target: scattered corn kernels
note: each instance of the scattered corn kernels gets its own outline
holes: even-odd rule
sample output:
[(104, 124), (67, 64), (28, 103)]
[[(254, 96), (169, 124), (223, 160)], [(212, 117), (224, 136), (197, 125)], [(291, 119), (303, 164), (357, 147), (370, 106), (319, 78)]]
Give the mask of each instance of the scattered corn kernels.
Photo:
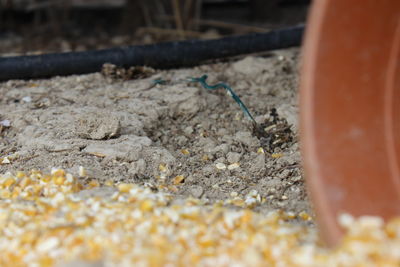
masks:
[[(78, 180), (71, 175), (56, 169), (50, 176), (37, 172), (0, 175), (3, 186), (0, 190), (0, 266), (60, 266), (67, 262), (87, 261), (100, 263), (105, 266), (400, 266), (400, 217), (385, 224), (381, 218), (367, 216), (357, 219), (345, 214), (338, 219), (347, 230), (347, 234), (339, 246), (331, 250), (320, 245), (316, 228), (290, 222), (296, 218), (312, 220), (306, 212), (296, 213), (271, 212), (267, 214), (257, 213), (247, 208), (231, 209), (224, 207), (222, 201), (211, 206), (197, 199), (175, 200), (171, 195), (132, 184), (111, 184), (107, 187), (92, 188), (88, 185), (80, 184)], [(252, 190), (242, 199), (236, 194), (230, 194), (233, 199), (224, 203), (242, 207), (251, 206), (262, 201), (258, 191)], [(86, 196), (88, 190), (104, 191), (102, 197)], [(24, 187), (20, 185), (26, 178), (28, 181)], [(62, 184), (60, 177), (65, 179)], [(15, 194), (17, 198), (10, 198)]]

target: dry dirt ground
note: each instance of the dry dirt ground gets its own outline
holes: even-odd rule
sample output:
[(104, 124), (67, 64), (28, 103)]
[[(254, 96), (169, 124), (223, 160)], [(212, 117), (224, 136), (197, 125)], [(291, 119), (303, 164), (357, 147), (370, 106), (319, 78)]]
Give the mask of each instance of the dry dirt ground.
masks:
[[(310, 212), (300, 165), (297, 118), (297, 85), (298, 49), (287, 49), (274, 52), (266, 56), (251, 56), (228, 62), (217, 63), (190, 68), (165, 71), (155, 71), (147, 76), (128, 80), (95, 74), (26, 81), (17, 80), (0, 83), (0, 120), (2, 124), (0, 136), (0, 173), (13, 172), (19, 170), (28, 171), (34, 168), (47, 172), (53, 167), (61, 168), (88, 181), (95, 179), (102, 183), (108, 180), (139, 183), (157, 190), (170, 191), (179, 198), (193, 197), (212, 202), (252, 195), (260, 196), (256, 210), (264, 212), (274, 209), (297, 212)], [(222, 89), (211, 91), (202, 88), (200, 84), (186, 82), (187, 77), (198, 77), (207, 73), (209, 84), (223, 82), (231, 86), (244, 102), (263, 129), (262, 133), (253, 131), (252, 125), (243, 114), (238, 105)], [(156, 79), (165, 80), (164, 84), (153, 84)], [(87, 169), (86, 174), (79, 170), (81, 166)]]

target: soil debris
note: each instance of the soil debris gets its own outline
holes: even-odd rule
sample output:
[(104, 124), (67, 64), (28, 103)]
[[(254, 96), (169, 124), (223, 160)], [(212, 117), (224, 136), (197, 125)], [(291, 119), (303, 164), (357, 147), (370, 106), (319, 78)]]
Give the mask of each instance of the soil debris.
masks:
[(101, 72), (104, 77), (110, 82), (117, 81), (122, 81), (134, 79), (141, 79), (146, 78), (154, 74), (155, 70), (149, 67), (141, 66), (135, 66), (127, 68), (119, 67), (113, 64), (108, 63), (104, 63), (106, 64), (103, 64)]
[(262, 146), (267, 151), (272, 153), (276, 148), (284, 148), (289, 145), (293, 140), (293, 133), (290, 126), (285, 119), (279, 116), (275, 108), (271, 108), (270, 115), (266, 121), (261, 124), (255, 125), (253, 128), (253, 134), (257, 136), (260, 140)]
[[(231, 62), (222, 62), (185, 69), (148, 72), (133, 79), (110, 79), (99, 73), (30, 81), (9, 81), (0, 84), (0, 118), (12, 121), (0, 140), (0, 158), (7, 157), (10, 163), (0, 165), (0, 172), (40, 170), (47, 172), (53, 167), (62, 168), (77, 176), (82, 166), (86, 171), (85, 181), (95, 180), (102, 185), (110, 179), (114, 182), (132, 182), (166, 191), (179, 198), (198, 197), (211, 203), (228, 200), (232, 192), (238, 193), (231, 205), (245, 205), (246, 196), (254, 189), (263, 201), (251, 202), (255, 210), (263, 212), (279, 209), (298, 212), (310, 211), (303, 183), (303, 176), (300, 166), (300, 154), (297, 142), (297, 74), (294, 70), (298, 60), (298, 49), (287, 49), (274, 52), (267, 57), (247, 57)], [(206, 90), (200, 86), (188, 82), (187, 77), (199, 77), (208, 73), (207, 84), (216, 84), (221, 81), (234, 88), (236, 94), (251, 111), (257, 123), (263, 127), (263, 132), (256, 134), (252, 131), (252, 122), (247, 120), (237, 103), (228, 98), (224, 90)], [(155, 79), (169, 81), (165, 83), (154, 83)]]

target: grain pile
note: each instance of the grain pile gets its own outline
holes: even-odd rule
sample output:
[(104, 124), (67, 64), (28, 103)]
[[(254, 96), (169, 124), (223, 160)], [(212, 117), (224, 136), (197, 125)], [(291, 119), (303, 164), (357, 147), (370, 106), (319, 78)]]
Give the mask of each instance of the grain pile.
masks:
[[(9, 173), (0, 175), (0, 266), (71, 266), (80, 263), (95, 263), (87, 266), (398, 266), (400, 262), (400, 218), (385, 224), (379, 218), (365, 217), (355, 220), (350, 215), (343, 215), (340, 219), (341, 224), (348, 229), (348, 233), (338, 248), (329, 250), (319, 244), (316, 229), (305, 224), (292, 224), (291, 220), (312, 220), (307, 214), (272, 212), (264, 215), (250, 210), (261, 200), (257, 198), (257, 194), (250, 195), (242, 202), (238, 201), (240, 208), (230, 208), (223, 201), (211, 204), (198, 199), (190, 198), (183, 200), (176, 199), (161, 188), (148, 188), (126, 183), (113, 184), (110, 180), (101, 185), (95, 181), (84, 183), (79, 179), (61, 169), (53, 169), (50, 174), (44, 174), (38, 171)], [(85, 170), (81, 167), (80, 171), (83, 175)]]

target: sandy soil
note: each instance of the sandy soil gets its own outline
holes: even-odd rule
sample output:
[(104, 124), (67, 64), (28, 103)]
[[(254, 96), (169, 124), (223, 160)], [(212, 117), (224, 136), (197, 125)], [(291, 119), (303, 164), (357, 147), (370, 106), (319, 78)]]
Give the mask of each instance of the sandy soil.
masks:
[[(95, 179), (102, 183), (108, 180), (134, 182), (159, 190), (169, 191), (182, 198), (191, 196), (212, 202), (258, 193), (262, 199), (255, 209), (264, 212), (275, 209), (298, 212), (310, 210), (304, 187), (299, 152), (297, 118), (297, 77), (298, 49), (288, 49), (275, 52), (264, 57), (247, 57), (234, 61), (199, 66), (195, 68), (153, 72), (147, 77), (125, 80), (103, 75), (99, 73), (31, 81), (10, 81), (0, 84), (0, 121), (9, 120), (10, 127), (2, 126), (0, 136), (0, 173), (21, 170), (28, 171), (34, 168), (49, 172), (52, 167), (62, 168), (89, 181)], [(223, 90), (209, 91), (197, 84), (184, 81), (188, 77), (198, 77), (208, 73), (210, 85), (221, 81), (229, 84), (247, 106), (260, 125), (265, 125), (267, 130), (260, 134), (256, 134), (238, 106)], [(289, 126), (283, 137), (273, 130), (276, 122)], [(154, 79), (163, 79), (168, 83), (154, 85)], [(79, 173), (80, 165), (87, 169), (87, 174)], [(277, 115), (270, 115), (273, 109), (277, 109)]]

